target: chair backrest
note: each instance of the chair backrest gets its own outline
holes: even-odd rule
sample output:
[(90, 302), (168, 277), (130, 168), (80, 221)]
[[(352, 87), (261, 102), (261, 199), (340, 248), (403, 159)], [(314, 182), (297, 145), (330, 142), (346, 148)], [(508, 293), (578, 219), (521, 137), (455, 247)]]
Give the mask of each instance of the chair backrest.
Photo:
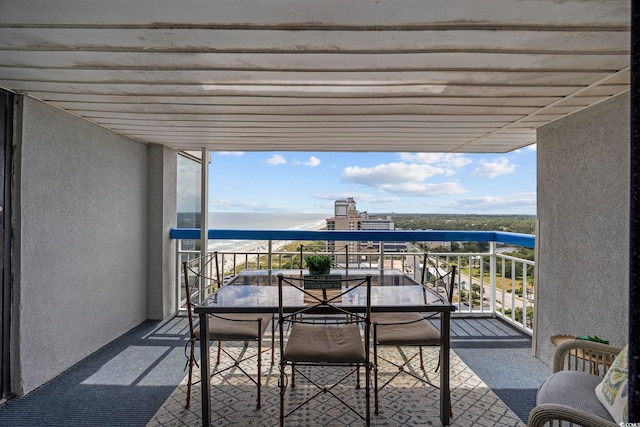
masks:
[[(280, 347), (281, 354), (284, 354), (284, 327), (285, 323), (292, 325), (296, 323), (312, 324), (322, 327), (326, 324), (317, 325), (315, 316), (305, 316), (308, 314), (313, 315), (317, 314), (330, 315), (332, 325), (340, 325), (359, 324), (364, 326), (364, 349), (368, 362), (371, 331), (371, 275), (339, 279), (343, 285), (338, 289), (328, 289), (324, 287), (312, 287), (315, 289), (305, 289), (304, 284), (310, 279), (302, 277), (286, 277), (280, 272), (278, 279), (279, 321)], [(305, 307), (293, 312), (285, 312), (283, 292), (286, 286), (290, 292), (299, 292), (304, 295)], [(363, 306), (364, 303), (364, 314), (361, 307), (357, 312), (350, 310), (344, 306)]]
[(456, 271), (457, 267), (456, 265), (452, 265), (449, 273), (450, 275), (446, 292), (448, 302), (451, 303), (452, 301), (455, 282), (456, 276)]
[[(347, 320), (336, 323), (364, 323), (367, 328), (370, 324), (371, 302), (371, 275), (338, 279), (334, 278), (329, 279), (333, 282), (337, 281), (341, 284), (339, 288), (328, 288), (320, 285), (305, 289), (305, 282), (313, 281), (322, 282), (322, 279), (310, 279), (306, 277), (287, 277), (282, 274), (278, 275), (279, 314), (281, 320), (280, 327), (285, 322), (314, 323), (309, 316), (302, 316), (308, 314), (313, 315), (317, 314), (330, 315), (341, 314)], [(300, 292), (303, 296), (305, 306), (295, 312), (285, 313), (283, 292), (285, 287), (289, 288), (290, 292)], [(361, 306), (357, 313), (345, 306)]]
[(182, 262), (186, 301), (190, 332), (193, 334), (195, 327), (193, 312), (194, 305), (203, 301), (205, 297), (219, 288), (220, 284), (220, 277), (217, 252), (213, 252), (205, 256)]
[(438, 262), (434, 262), (430, 257), (428, 253), (424, 253), (423, 261), (422, 278), (421, 283), (424, 284), (428, 281), (428, 277), (426, 276), (428, 269), (428, 264), (434, 265), (435, 279), (434, 283), (437, 287), (441, 283), (445, 288), (445, 292), (449, 303), (452, 301), (455, 282), (457, 274), (456, 275), (457, 266), (450, 264), (450, 268), (448, 272), (442, 275), (438, 266)]

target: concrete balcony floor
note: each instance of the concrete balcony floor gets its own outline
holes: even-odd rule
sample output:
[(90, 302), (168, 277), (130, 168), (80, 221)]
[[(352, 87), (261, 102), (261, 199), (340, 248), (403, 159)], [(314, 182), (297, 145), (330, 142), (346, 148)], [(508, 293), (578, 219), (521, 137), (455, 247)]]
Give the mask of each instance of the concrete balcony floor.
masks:
[[(147, 321), (95, 353), (25, 397), (10, 399), (0, 406), (0, 426), (156, 426), (199, 425), (199, 384), (194, 387), (195, 396), (191, 411), (183, 411), (184, 400), (185, 356), (184, 350), (188, 329), (186, 319), (178, 317), (165, 322)], [(550, 373), (550, 368), (530, 355), (531, 338), (497, 319), (454, 317), (452, 321), (452, 397), (454, 414), (451, 425), (466, 426), (480, 423), (480, 419), (474, 419), (470, 414), (488, 413), (491, 409), (504, 406), (505, 410), (497, 411), (498, 422), (492, 423), (490, 417), (483, 420), (484, 425), (522, 425), (533, 407), (537, 388)], [(381, 392), (381, 417), (373, 417), (372, 425), (439, 425), (437, 414), (437, 390), (422, 392), (423, 384), (409, 380), (397, 379)], [(277, 367), (271, 368), (266, 354), (262, 372), (269, 371), (263, 378), (263, 405), (261, 411), (255, 411), (255, 388), (248, 381), (217, 407), (214, 395), (213, 412), (214, 425), (274, 425), (278, 422)], [(429, 411), (428, 416), (414, 414), (415, 419), (408, 419), (408, 411), (395, 398), (401, 395), (407, 398), (406, 387), (417, 392), (415, 406)], [(352, 425), (344, 419), (331, 416), (332, 422), (324, 421), (321, 415), (315, 418), (308, 425)], [(482, 393), (470, 393), (467, 386), (455, 386), (461, 380), (475, 388), (483, 388)], [(426, 353), (427, 365), (438, 362), (433, 348), (431, 357)], [(246, 416), (234, 409), (234, 404), (246, 408)], [(353, 425), (365, 424), (354, 419)], [(404, 404), (411, 406), (411, 396)], [(339, 406), (331, 402), (329, 408)], [(328, 407), (320, 405), (317, 410)]]

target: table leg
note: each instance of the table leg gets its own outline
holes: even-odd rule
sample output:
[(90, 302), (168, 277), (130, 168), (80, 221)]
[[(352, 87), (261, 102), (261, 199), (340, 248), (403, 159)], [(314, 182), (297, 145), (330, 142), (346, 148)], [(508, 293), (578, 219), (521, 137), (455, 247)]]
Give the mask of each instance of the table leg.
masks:
[(210, 370), (209, 346), (208, 325), (208, 316), (204, 313), (199, 313), (200, 337), (200, 354), (201, 358), (200, 362), (201, 374), (201, 392), (202, 414), (202, 426), (209, 427), (211, 423), (211, 406), (210, 383), (210, 378), (209, 374)]
[(441, 315), (441, 359), (440, 382), (440, 418), (444, 427), (450, 424), (450, 420), (449, 420), (451, 408), (450, 393), (450, 312), (443, 312)]

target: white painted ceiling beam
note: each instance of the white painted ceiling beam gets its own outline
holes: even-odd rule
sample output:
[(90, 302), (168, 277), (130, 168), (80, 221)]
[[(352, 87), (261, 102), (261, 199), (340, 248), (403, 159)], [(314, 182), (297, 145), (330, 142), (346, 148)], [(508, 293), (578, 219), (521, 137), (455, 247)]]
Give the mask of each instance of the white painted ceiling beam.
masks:
[(5, 0), (0, 3), (0, 87), (31, 96), (140, 141), (167, 145), (176, 149), (257, 150), (506, 152), (535, 142), (536, 128), (629, 90), (630, 0), (555, 0), (403, 0), (319, 0), (307, 3), (296, 0), (112, 0), (105, 2), (86, 0)]

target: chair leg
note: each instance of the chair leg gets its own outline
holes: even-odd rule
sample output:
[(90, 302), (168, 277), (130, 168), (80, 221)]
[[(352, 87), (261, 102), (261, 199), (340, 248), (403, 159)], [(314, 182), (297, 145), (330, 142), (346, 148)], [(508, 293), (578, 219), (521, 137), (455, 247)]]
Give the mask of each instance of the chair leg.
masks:
[(374, 339), (374, 347), (373, 345), (374, 350), (373, 354), (374, 358), (374, 363), (373, 361), (374, 369), (374, 414), (377, 415), (379, 414), (378, 390), (378, 362), (377, 347)]
[(421, 370), (424, 370), (423, 354), (423, 350), (421, 345), (419, 348), (420, 366)]
[(187, 391), (185, 409), (190, 409), (191, 393), (191, 389), (193, 381), (193, 366), (195, 362), (195, 342), (193, 339), (191, 342), (190, 354), (188, 363), (189, 365), (188, 367), (189, 369), (187, 387)]
[(285, 413), (284, 398), (286, 386), (285, 381), (285, 368), (286, 368), (285, 364), (281, 362), (280, 365), (280, 376), (278, 384), (279, 385), (280, 405), (279, 423), (280, 427), (284, 427), (284, 417)]
[(291, 388), (295, 388), (295, 363), (292, 363), (291, 366)]
[(366, 426), (369, 427), (371, 423), (370, 400), (370, 376), (372, 367), (370, 363), (365, 364), (365, 397), (366, 401), (365, 405), (366, 409)]
[(256, 408), (257, 410), (261, 408), (261, 376), (262, 354), (262, 342), (261, 335), (259, 335), (257, 344), (258, 348), (257, 359), (257, 404)]
[(271, 365), (273, 366), (275, 363), (275, 317), (272, 317), (271, 321), (272, 323), (272, 327), (271, 346)]
[(221, 341), (218, 341), (217, 358), (216, 362), (216, 366), (218, 366), (220, 364), (221, 352)]

